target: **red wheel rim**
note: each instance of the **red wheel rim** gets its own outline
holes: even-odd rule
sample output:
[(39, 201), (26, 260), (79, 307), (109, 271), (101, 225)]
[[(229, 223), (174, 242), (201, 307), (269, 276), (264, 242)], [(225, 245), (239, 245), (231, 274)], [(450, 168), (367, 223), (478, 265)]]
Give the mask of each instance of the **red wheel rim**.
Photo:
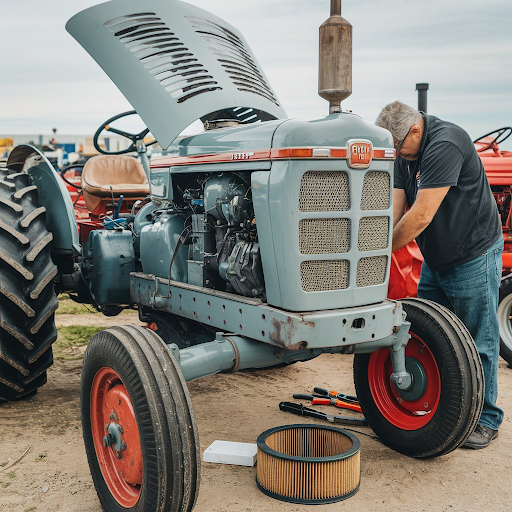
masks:
[[(119, 504), (126, 508), (132, 508), (138, 501), (141, 493), (143, 469), (143, 460), (139, 432), (136, 421), (134, 410), (126, 388), (118, 374), (112, 368), (104, 367), (97, 372), (93, 380), (91, 391), (91, 426), (94, 445), (97, 458), (103, 477), (112, 495)], [(108, 436), (111, 431), (112, 435)]]
[(368, 378), (370, 390), (376, 406), (385, 418), (396, 427), (405, 430), (416, 430), (426, 425), (433, 417), (439, 404), (441, 388), (441, 384), (439, 370), (432, 352), (421, 339), (412, 332), (411, 337), (406, 347), (405, 356), (416, 360), (423, 368), (426, 381), (426, 389), (419, 399), (413, 401), (409, 401), (402, 397), (390, 380), (392, 369), (390, 351), (386, 348), (379, 349), (371, 354), (368, 369)]

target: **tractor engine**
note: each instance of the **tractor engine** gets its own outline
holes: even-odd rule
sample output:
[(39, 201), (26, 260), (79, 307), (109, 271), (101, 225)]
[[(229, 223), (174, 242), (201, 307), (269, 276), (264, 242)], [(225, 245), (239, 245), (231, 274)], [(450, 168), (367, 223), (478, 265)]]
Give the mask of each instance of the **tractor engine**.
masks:
[[(173, 184), (173, 201), (165, 208), (155, 210), (152, 214), (152, 225), (143, 230), (141, 236), (141, 254), (144, 270), (151, 270), (159, 275), (166, 270), (173, 279), (190, 284), (251, 297), (265, 298), (265, 289), (259, 244), (251, 192), (250, 173), (244, 172), (216, 173), (193, 176), (177, 176)], [(172, 252), (162, 256), (155, 268), (153, 247), (166, 240), (169, 235), (168, 228), (180, 236)]]

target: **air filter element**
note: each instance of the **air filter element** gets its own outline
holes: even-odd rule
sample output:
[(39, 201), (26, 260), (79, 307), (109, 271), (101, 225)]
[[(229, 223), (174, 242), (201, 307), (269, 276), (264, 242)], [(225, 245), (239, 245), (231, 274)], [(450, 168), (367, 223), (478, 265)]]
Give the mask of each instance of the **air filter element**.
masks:
[(257, 484), (260, 490), (267, 495), (283, 501), (301, 504), (325, 504), (343, 500), (355, 494), (359, 488), (360, 480), (360, 441), (353, 435), (336, 427), (301, 424), (296, 424), (272, 428), (262, 433), (257, 440), (258, 451), (257, 458)]

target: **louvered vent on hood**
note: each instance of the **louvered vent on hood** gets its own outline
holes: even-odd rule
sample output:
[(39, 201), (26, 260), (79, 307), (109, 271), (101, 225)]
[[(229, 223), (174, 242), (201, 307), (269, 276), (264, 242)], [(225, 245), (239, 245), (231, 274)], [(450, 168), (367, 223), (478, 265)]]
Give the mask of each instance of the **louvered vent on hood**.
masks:
[(144, 67), (165, 89), (179, 104), (199, 94), (222, 89), (195, 56), (164, 23), (155, 13), (136, 13), (115, 18), (106, 22), (104, 26), (115, 35)]
[(234, 33), (223, 27), (206, 19), (191, 17), (185, 18), (190, 22), (195, 31), (199, 34), (210, 50), (216, 57), (238, 90), (260, 95), (268, 99), (278, 105), (277, 100), (273, 94), (271, 89), (264, 78), (260, 73), (257, 66), (245, 48), (242, 42)]

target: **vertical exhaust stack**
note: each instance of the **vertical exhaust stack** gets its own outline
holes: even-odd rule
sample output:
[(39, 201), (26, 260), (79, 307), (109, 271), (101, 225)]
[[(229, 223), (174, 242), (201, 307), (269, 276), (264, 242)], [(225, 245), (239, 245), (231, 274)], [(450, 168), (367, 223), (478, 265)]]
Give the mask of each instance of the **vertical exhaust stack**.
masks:
[(341, 0), (331, 0), (331, 17), (320, 26), (319, 33), (320, 37), (319, 52), (319, 73), (318, 92), (321, 97), (329, 101), (329, 114), (341, 113), (341, 102), (352, 93), (352, 26), (348, 21), (341, 17)]
[(429, 88), (429, 83), (417, 83), (416, 86), (416, 91), (418, 91), (418, 111), (423, 111), (421, 112), (427, 113), (427, 91)]

